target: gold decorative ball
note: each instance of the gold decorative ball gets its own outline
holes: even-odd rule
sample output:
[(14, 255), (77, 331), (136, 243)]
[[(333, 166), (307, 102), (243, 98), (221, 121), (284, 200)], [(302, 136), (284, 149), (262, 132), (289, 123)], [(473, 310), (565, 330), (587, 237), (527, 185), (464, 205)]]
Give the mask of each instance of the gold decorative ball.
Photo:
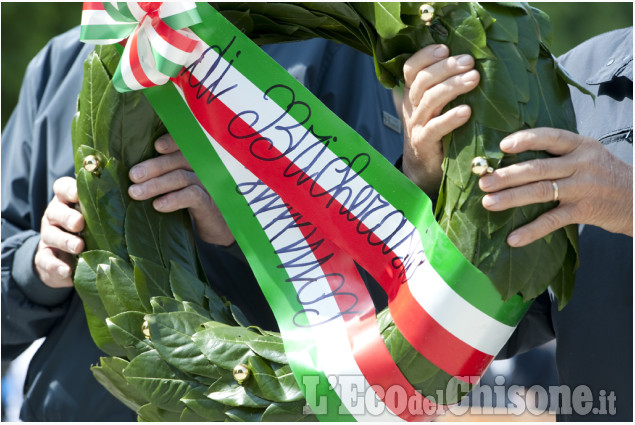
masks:
[(241, 364), (239, 364), (234, 367), (233, 372), (233, 376), (239, 385), (241, 385), (249, 378), (250, 374), (250, 370), (247, 365)]
[(487, 159), (479, 156), (480, 157), (476, 157), (472, 160), (471, 167), (471, 171), (475, 174), (481, 176), (493, 172), (493, 168), (489, 166)]
[(99, 160), (93, 155), (87, 155), (83, 160), (83, 168), (87, 171), (91, 173), (96, 173), (99, 169)]
[(428, 4), (423, 4), (420, 8), (420, 17), (422, 21), (429, 25), (432, 20), (433, 20), (435, 13), (434, 7)]
[(142, 332), (147, 339), (150, 339), (151, 335), (150, 337), (149, 325), (147, 321), (144, 321), (142, 325)]

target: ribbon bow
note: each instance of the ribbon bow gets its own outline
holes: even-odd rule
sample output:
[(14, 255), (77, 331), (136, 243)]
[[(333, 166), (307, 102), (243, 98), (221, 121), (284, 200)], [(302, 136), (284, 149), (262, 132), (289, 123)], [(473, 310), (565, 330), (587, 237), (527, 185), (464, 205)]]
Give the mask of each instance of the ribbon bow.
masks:
[(86, 43), (99, 44), (113, 44), (129, 37), (120, 62), (113, 78), (114, 86), (120, 93), (165, 84), (171, 77), (175, 77), (188, 62), (192, 52), (200, 39), (187, 27), (202, 22), (194, 2), (84, 2), (80, 40)]

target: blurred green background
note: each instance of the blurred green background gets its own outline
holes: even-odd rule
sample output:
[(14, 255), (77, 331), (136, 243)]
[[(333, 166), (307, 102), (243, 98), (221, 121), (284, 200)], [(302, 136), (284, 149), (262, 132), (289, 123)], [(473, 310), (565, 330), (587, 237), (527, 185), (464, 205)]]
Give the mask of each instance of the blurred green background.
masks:
[[(17, 101), (23, 75), (29, 61), (47, 42), (50, 38), (67, 30), (80, 23), (81, 3), (10, 3), (2, 2), (1, 7), (1, 111), (2, 127), (3, 129)], [(555, 55), (560, 55), (581, 42), (593, 36), (607, 31), (633, 25), (633, 4), (629, 2), (582, 3), (578, 2), (532, 2), (531, 4), (549, 14), (552, 20), (555, 32), (553, 51)]]

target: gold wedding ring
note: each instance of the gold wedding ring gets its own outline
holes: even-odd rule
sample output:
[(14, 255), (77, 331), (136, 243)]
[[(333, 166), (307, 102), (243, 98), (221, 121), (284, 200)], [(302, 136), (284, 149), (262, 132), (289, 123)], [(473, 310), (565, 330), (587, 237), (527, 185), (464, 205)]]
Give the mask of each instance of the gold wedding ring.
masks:
[(557, 183), (556, 184), (555, 180), (552, 180), (551, 182), (554, 190), (553, 201), (556, 202), (558, 201), (559, 195), (559, 191)]

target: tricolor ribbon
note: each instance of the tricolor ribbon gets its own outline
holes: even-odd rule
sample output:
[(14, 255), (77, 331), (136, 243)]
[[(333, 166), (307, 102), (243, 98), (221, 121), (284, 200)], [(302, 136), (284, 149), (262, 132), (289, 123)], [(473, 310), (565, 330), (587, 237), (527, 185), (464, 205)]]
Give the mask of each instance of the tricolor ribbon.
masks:
[[(448, 407), (448, 399), (424, 397), (402, 373), (382, 339), (382, 325), (378, 321), (368, 292), (356, 269), (355, 262), (369, 272), (387, 293), (391, 318), (400, 334), (394, 339), (415, 348), (423, 360), (437, 369), (437, 379), (451, 389), (473, 385), (505, 343), (529, 305), (516, 296), (505, 302), (486, 277), (459, 253), (433, 218), (430, 199), (269, 57), (208, 4), (197, 5), (205, 24), (192, 28), (201, 41), (193, 49), (187, 68), (175, 74), (170, 84), (148, 88), (143, 91), (222, 212), (239, 245), (244, 252), (277, 319), (292, 370), (312, 409), (324, 420), (360, 420), (379, 419), (430, 420)], [(343, 381), (360, 378), (355, 388), (370, 389), (372, 397), (345, 389)], [(121, 61), (142, 62), (129, 57), (128, 42)], [(410, 403), (423, 410), (412, 409)]]
[(137, 90), (167, 83), (171, 77), (175, 77), (182, 68), (187, 65), (198, 39), (188, 27), (201, 22), (195, 2), (85, 2), (83, 8), (81, 33), (80, 37), (83, 42), (97, 44), (112, 44), (128, 38), (121, 61), (113, 77), (113, 83), (116, 89), (121, 92)]

